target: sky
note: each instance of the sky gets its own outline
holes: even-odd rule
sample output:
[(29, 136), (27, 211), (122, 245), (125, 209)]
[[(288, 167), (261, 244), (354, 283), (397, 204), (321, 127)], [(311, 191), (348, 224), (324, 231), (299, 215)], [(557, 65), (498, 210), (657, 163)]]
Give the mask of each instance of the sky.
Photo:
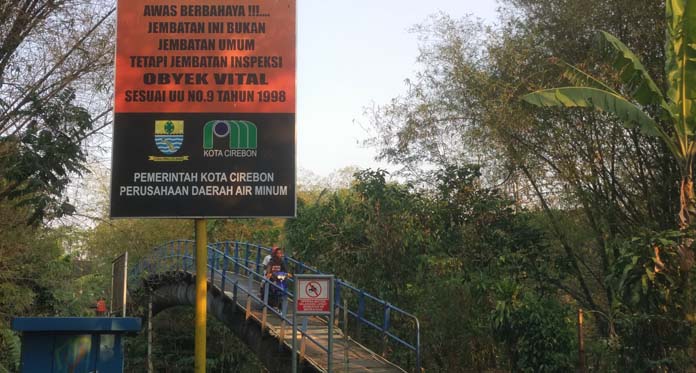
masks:
[(428, 16), (442, 11), (458, 19), (468, 14), (492, 22), (495, 18), (496, 0), (484, 0), (299, 0), (297, 11), (297, 157), (299, 170), (322, 176), (326, 176), (345, 167), (373, 168), (386, 166), (373, 160), (377, 150), (361, 145), (368, 136), (366, 129), (368, 122), (363, 114), (364, 108), (374, 104), (383, 104), (406, 91), (405, 79), (414, 77), (417, 70), (418, 43), (416, 35), (409, 32), (410, 28), (425, 21)]

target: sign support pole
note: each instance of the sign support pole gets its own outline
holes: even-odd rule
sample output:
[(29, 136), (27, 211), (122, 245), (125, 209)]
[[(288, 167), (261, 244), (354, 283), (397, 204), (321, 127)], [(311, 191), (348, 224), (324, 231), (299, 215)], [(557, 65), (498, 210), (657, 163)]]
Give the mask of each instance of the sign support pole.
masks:
[(328, 357), (327, 361), (328, 365), (328, 373), (333, 373), (333, 334), (335, 310), (334, 299), (334, 288), (333, 279), (331, 279), (329, 283), (330, 285), (329, 293), (330, 311), (328, 329)]
[(348, 325), (348, 309), (347, 300), (344, 296), (343, 301), (343, 324), (344, 346), (344, 371), (349, 373), (349, 348)]
[(196, 301), (195, 324), (195, 373), (205, 373), (206, 369), (206, 329), (207, 307), (207, 242), (206, 219), (195, 219), (195, 226), (196, 250)]
[[(297, 373), (298, 366), (297, 359), (297, 330), (298, 332), (297, 323), (297, 319), (296, 315), (297, 313), (297, 309), (296, 304), (297, 302), (296, 297), (293, 303), (293, 308), (292, 325), (293, 323), (292, 332), (292, 373)], [(295, 283), (295, 292), (294, 290), (295, 298), (298, 293), (297, 280)]]

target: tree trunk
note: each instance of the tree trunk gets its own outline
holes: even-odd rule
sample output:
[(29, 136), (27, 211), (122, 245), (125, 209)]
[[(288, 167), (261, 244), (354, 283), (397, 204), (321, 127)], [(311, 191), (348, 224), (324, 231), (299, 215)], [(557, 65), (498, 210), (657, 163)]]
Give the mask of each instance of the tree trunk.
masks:
[(696, 211), (694, 204), (694, 195), (693, 180), (691, 172), (690, 171), (687, 175), (682, 175), (680, 187), (680, 200), (679, 223), (680, 230), (685, 231), (693, 222), (693, 216)]
[[(690, 169), (682, 176), (680, 186), (680, 200), (679, 223), (680, 231), (684, 232), (688, 230), (694, 222), (694, 218), (696, 215), (696, 206), (694, 196), (694, 189), (692, 172)], [(691, 248), (694, 239), (688, 237), (684, 239), (679, 247), (680, 265), (682, 271), (688, 271), (694, 266), (694, 254)]]

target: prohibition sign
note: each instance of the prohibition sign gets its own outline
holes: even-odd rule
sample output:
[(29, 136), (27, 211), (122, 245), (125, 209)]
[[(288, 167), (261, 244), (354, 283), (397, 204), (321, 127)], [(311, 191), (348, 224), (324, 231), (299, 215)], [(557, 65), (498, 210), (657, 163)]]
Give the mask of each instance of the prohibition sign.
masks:
[(319, 283), (315, 281), (311, 281), (306, 284), (305, 288), (305, 292), (309, 297), (313, 298), (317, 298), (321, 295), (323, 290), (320, 283)]

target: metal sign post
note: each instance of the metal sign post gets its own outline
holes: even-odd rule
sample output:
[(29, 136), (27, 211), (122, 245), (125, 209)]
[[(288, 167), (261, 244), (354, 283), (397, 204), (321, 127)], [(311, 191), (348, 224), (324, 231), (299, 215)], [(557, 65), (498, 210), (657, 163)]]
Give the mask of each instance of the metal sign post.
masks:
[(194, 365), (196, 373), (205, 373), (206, 369), (206, 336), (207, 302), (207, 242), (206, 219), (195, 219), (196, 246), (196, 300), (195, 323), (195, 360)]
[[(292, 373), (297, 373), (297, 330), (298, 330), (297, 325), (296, 309), (293, 309), (292, 324), (292, 345), (291, 343), (292, 349)], [(297, 294), (297, 289), (295, 289), (295, 294)]]
[(333, 310), (334, 296), (334, 275), (321, 275), (307, 274), (307, 275), (295, 275), (295, 294), (293, 318), (292, 366), (293, 373), (297, 373), (297, 345), (296, 341), (297, 327), (296, 321), (298, 316), (328, 316), (328, 373), (332, 372), (333, 358), (333, 334), (334, 314)]

